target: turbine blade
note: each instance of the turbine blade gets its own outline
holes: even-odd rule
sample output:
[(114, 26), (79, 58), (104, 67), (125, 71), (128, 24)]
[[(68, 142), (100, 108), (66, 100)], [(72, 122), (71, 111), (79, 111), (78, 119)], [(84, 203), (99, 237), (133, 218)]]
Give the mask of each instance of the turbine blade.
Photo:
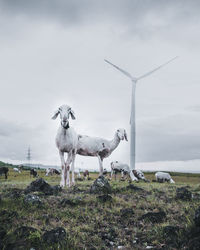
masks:
[(135, 80), (135, 78), (131, 76), (131, 74), (124, 70), (115, 65), (108, 61), (109, 60), (104, 59), (104, 61), (111, 65), (120, 71), (125, 75), (131, 79), (131, 80)]
[(163, 64), (158, 67), (143, 75), (137, 78), (137, 80), (139, 80), (146, 77), (150, 75), (164, 66), (168, 64), (177, 58), (179, 57), (177, 56), (175, 57)]

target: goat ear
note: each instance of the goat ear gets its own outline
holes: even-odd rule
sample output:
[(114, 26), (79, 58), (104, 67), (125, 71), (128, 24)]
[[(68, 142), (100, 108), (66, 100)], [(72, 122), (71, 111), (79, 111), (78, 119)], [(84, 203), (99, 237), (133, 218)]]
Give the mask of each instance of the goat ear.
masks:
[(124, 131), (124, 136), (126, 141), (128, 141), (127, 136), (127, 134), (125, 130)]
[(52, 117), (53, 120), (55, 120), (60, 112), (58, 109)]
[(71, 109), (70, 114), (72, 119), (75, 120), (76, 119), (75, 116), (73, 109), (72, 111)]

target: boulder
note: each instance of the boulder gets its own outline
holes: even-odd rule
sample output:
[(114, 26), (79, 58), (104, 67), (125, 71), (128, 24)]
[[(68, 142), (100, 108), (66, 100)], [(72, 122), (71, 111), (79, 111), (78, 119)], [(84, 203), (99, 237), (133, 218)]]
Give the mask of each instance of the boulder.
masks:
[(164, 221), (166, 217), (166, 213), (163, 211), (159, 211), (161, 212), (149, 212), (141, 216), (140, 219), (143, 220), (148, 221), (154, 223), (160, 223)]
[(85, 203), (82, 199), (81, 197), (76, 197), (74, 198), (65, 198), (59, 203), (63, 206), (70, 205), (70, 206), (74, 206), (81, 205)]
[(126, 218), (132, 217), (134, 214), (134, 212), (132, 208), (125, 208), (120, 210), (121, 217)]
[(42, 238), (45, 243), (48, 244), (54, 244), (56, 243), (62, 246), (66, 243), (66, 237), (67, 235), (65, 229), (61, 227), (58, 227), (52, 230), (48, 231), (47, 231), (43, 234)]
[(185, 187), (180, 187), (182, 188), (177, 188), (176, 193), (176, 199), (185, 200), (185, 201), (193, 199), (192, 198), (192, 193)]
[(42, 192), (46, 195), (51, 195), (56, 194), (62, 190), (59, 186), (55, 186), (53, 187), (46, 182), (43, 178), (40, 178), (30, 183), (30, 185), (26, 188), (24, 192), (27, 194), (28, 193), (38, 191), (38, 192)]
[(107, 194), (102, 194), (104, 195), (97, 196), (97, 199), (101, 202), (103, 203), (108, 201), (112, 201), (112, 196)]
[(110, 194), (112, 191), (111, 187), (107, 179), (103, 176), (99, 176), (94, 182), (91, 187), (90, 190), (91, 193), (100, 194)]
[(31, 205), (33, 205), (40, 206), (42, 203), (40, 199), (37, 195), (29, 194), (27, 194), (24, 198), (24, 203)]

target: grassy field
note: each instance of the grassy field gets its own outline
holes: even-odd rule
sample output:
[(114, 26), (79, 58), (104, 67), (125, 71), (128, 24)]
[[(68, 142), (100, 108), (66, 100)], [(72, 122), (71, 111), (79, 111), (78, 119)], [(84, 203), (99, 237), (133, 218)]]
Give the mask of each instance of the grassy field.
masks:
[[(109, 181), (112, 188), (112, 200), (102, 202), (97, 195), (89, 193), (90, 187), (97, 177), (95, 173), (90, 174), (92, 180), (82, 181), (77, 181), (76, 186), (69, 189), (66, 188), (56, 195), (45, 195), (39, 191), (34, 193), (40, 197), (42, 206), (30, 205), (27, 206), (24, 202), (25, 193), (22, 191), (35, 179), (29, 175), (29, 171), (24, 171), (20, 174), (16, 173), (10, 168), (8, 180), (4, 180), (3, 176), (0, 176), (0, 193), (1, 197), (0, 206), (0, 235), (2, 230), (6, 232), (0, 245), (0, 249), (29, 249), (32, 247), (34, 249), (147, 249), (151, 246), (154, 249), (188, 249), (188, 238), (194, 227), (193, 219), (195, 210), (200, 206), (200, 174), (184, 174), (174, 173), (173, 178), (177, 184), (146, 183), (142, 182), (133, 184), (140, 189), (130, 189), (128, 181)], [(65, 245), (61, 243), (48, 243), (44, 241), (44, 233), (58, 227), (63, 227), (67, 232)], [(21, 226), (28, 226), (36, 229), (36, 231), (31, 233), (27, 239), (20, 239), (15, 236), (13, 232)], [(176, 189), (185, 186), (193, 195), (192, 201), (176, 200)], [(166, 214), (165, 218), (159, 221), (150, 221), (141, 216), (149, 212), (163, 212)], [(61, 177), (55, 176), (46, 177), (44, 171), (39, 171), (39, 177), (43, 178), (51, 185), (58, 185)], [(74, 203), (62, 205), (61, 202), (65, 198), (71, 199)], [(150, 180), (154, 179), (154, 173), (145, 173), (146, 178)], [(169, 225), (173, 227), (172, 234), (165, 232)], [(18, 191), (20, 195), (15, 195)]]

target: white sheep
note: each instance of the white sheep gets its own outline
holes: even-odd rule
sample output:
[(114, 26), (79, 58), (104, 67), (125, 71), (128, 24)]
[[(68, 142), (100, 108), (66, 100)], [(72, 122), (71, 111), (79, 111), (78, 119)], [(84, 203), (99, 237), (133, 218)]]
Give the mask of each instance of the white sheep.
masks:
[(125, 129), (118, 129), (115, 134), (113, 139), (112, 140), (108, 140), (97, 137), (93, 137), (82, 135), (78, 135), (78, 143), (77, 154), (81, 155), (86, 156), (98, 157), (100, 170), (98, 174), (103, 175), (103, 159), (111, 155), (111, 154), (116, 148), (119, 145), (120, 141), (125, 139), (127, 142), (127, 135)]
[(119, 172), (120, 172), (123, 178), (124, 174), (128, 174), (130, 177), (132, 181), (138, 181), (138, 178), (134, 176), (133, 172), (130, 168), (128, 164), (126, 164), (116, 161), (112, 162), (111, 163), (111, 180), (112, 178), (113, 172), (115, 175), (115, 180), (116, 178), (116, 173)]
[[(71, 116), (72, 119), (75, 119), (74, 113), (71, 108), (67, 105), (62, 105), (55, 113), (52, 119), (56, 119), (60, 113), (61, 125), (58, 130), (56, 138), (56, 145), (59, 151), (61, 162), (62, 171), (61, 176), (61, 180), (60, 185), (64, 187), (66, 184), (70, 187), (70, 164), (72, 163), (71, 167), (72, 173), (72, 185), (76, 184), (75, 183), (74, 172), (74, 165), (77, 147), (78, 142), (78, 138), (77, 134), (73, 128), (69, 126), (69, 117)], [(64, 158), (64, 153), (68, 153), (68, 156), (66, 162)], [(67, 179), (67, 183), (66, 182)]]
[(17, 168), (13, 168), (14, 171), (20, 173), (22, 172)]
[(166, 182), (175, 183), (173, 179), (171, 177), (169, 173), (161, 172), (157, 172), (155, 175), (157, 183), (158, 182)]

